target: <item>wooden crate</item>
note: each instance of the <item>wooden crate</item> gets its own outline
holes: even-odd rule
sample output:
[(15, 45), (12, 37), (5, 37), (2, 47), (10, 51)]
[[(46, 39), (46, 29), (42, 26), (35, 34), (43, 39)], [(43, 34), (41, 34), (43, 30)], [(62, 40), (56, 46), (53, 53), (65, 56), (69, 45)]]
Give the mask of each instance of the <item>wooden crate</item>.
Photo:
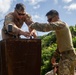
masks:
[(0, 53), (1, 59), (0, 57), (1, 62), (0, 63), (1, 63), (0, 67), (2, 67), (0, 69), (1, 73), (0, 71), (1, 74), (0, 75), (40, 75), (41, 61), (41, 40), (39, 39), (7, 39), (9, 40), (4, 40), (0, 41), (0, 46), (1, 44), (0, 49)]

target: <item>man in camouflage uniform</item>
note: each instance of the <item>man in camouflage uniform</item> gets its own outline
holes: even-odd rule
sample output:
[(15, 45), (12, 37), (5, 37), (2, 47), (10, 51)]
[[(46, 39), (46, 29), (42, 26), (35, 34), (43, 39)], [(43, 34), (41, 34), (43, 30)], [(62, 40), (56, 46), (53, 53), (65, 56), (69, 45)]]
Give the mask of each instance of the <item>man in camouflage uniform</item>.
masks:
[[(33, 22), (30, 15), (25, 12), (25, 6), (21, 3), (17, 3), (19, 4), (16, 4), (14, 12), (12, 12), (6, 15), (5, 18), (4, 25), (2, 29), (2, 39), (14, 38), (12, 37), (17, 38), (19, 38), (20, 35), (24, 35), (25, 37), (30, 36), (30, 33), (28, 32), (24, 32), (26, 31), (21, 30), (21, 28), (24, 22), (28, 25), (26, 26), (28, 26), (33, 23)], [(36, 36), (35, 31), (34, 29), (31, 33), (32, 36), (33, 34), (35, 38)], [(11, 29), (12, 29), (10, 33), (9, 30)], [(9, 26), (10, 26), (10, 27), (9, 28)]]
[[(60, 54), (59, 69), (58, 68), (59, 72), (58, 74), (61, 75), (74, 75), (74, 68), (76, 64), (76, 56), (75, 51), (73, 46), (71, 33), (67, 24), (59, 19), (59, 13), (55, 10), (50, 10), (46, 15), (48, 19), (48, 22), (50, 23), (37, 23), (39, 22), (34, 23), (29, 26), (29, 28), (30, 32), (33, 28), (39, 31), (48, 32), (46, 31), (54, 30), (56, 32), (56, 36), (57, 40), (58, 49), (57, 49), (55, 54)], [(54, 64), (56, 59), (55, 56), (51, 59), (52, 64)]]

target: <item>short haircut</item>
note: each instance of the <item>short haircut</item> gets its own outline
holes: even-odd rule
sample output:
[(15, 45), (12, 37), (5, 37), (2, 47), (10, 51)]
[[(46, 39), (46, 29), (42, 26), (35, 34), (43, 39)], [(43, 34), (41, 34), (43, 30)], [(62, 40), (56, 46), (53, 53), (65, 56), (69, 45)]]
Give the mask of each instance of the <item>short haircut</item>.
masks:
[(17, 5), (16, 3), (15, 10), (17, 10), (24, 11), (25, 9), (25, 8), (24, 4), (20, 3), (18, 3)]
[(49, 16), (59, 15), (59, 13), (55, 10), (50, 10), (46, 15), (46, 16), (51, 15)]

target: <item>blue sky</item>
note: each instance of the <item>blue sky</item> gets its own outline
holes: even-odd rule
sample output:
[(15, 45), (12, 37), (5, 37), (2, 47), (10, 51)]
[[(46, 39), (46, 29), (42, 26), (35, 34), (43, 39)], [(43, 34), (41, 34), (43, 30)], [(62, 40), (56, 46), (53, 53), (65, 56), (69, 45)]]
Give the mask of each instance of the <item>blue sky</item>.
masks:
[[(35, 21), (40, 22), (47, 22), (47, 20), (46, 16), (45, 16), (48, 11), (52, 9), (54, 9), (58, 11), (60, 15), (60, 19), (67, 23), (70, 27), (70, 25), (75, 25), (76, 23), (76, 0), (0, 0), (0, 40), (1, 38), (1, 30), (3, 26), (3, 21), (5, 21), (1, 19), (4, 19), (5, 15), (10, 12), (14, 11), (14, 6), (15, 8), (16, 3), (23, 3), (26, 7), (26, 12), (30, 14), (31, 15), (34, 22), (37, 22)], [(27, 31), (28, 29), (26, 25), (24, 24), (22, 28), (23, 30)], [(37, 32), (38, 35), (42, 35), (47, 34), (42, 32)]]

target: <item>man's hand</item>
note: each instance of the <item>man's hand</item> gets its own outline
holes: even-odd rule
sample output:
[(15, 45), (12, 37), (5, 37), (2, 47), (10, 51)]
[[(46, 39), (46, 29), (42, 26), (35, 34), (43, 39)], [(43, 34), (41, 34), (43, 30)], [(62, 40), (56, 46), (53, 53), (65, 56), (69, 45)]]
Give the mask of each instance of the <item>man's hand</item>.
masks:
[(30, 36), (34, 36), (32, 37), (37, 38), (36, 30), (34, 29), (30, 32)]
[(24, 35), (25, 37), (29, 37), (30, 36), (30, 32), (26, 32), (28, 31), (24, 32)]
[(19, 34), (25, 36), (25, 37), (29, 37), (30, 36), (30, 32), (26, 32), (28, 31), (24, 32), (24, 31), (20, 29), (19, 32)]
[(31, 27), (31, 24), (29, 27), (30, 36), (34, 36), (32, 37), (37, 38), (36, 30)]

